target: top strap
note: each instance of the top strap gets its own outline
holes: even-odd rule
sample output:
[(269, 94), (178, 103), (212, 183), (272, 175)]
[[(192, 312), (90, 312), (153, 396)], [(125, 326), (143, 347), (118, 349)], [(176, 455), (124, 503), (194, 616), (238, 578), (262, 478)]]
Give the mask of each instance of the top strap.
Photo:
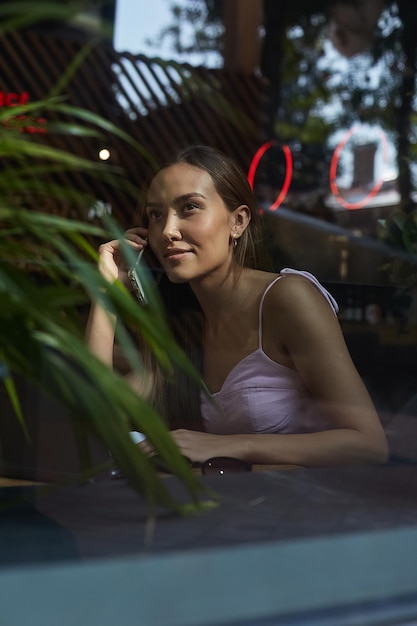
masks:
[(262, 313), (264, 300), (267, 294), (270, 289), (279, 279), (283, 278), (283, 275), (280, 275), (274, 279), (265, 289), (261, 299), (259, 307), (258, 320), (258, 333), (259, 347), (262, 348)]
[(306, 278), (318, 289), (328, 302), (333, 311), (336, 316), (339, 311), (339, 307), (336, 301), (332, 295), (327, 291), (314, 275), (309, 272), (305, 271), (297, 270), (289, 268), (283, 268), (280, 272), (281, 275), (288, 274), (293, 274), (300, 275)]
[(259, 307), (258, 329), (259, 347), (262, 348), (262, 313), (264, 300), (269, 290), (276, 282), (287, 274), (293, 274), (300, 275), (308, 279), (322, 294), (327, 300), (335, 315), (337, 315), (339, 310), (338, 304), (331, 294), (324, 288), (314, 275), (306, 271), (297, 270), (289, 268), (285, 268), (281, 270), (280, 275), (271, 282), (266, 288), (262, 296)]

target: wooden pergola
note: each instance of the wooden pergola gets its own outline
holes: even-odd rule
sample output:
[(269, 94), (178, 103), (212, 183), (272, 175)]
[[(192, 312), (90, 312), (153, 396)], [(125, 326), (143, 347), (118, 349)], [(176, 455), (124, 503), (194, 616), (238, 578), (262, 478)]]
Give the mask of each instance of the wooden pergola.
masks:
[[(0, 106), (9, 104), (12, 117), (14, 103), (44, 100), (61, 83), (60, 93), (68, 104), (86, 109), (99, 115), (135, 140), (142, 147), (140, 152), (110, 132), (103, 135), (100, 140), (52, 131), (55, 123), (63, 118), (53, 112), (40, 112), (34, 123), (33, 139), (91, 160), (98, 160), (99, 149), (106, 148), (110, 153), (108, 163), (122, 168), (126, 178), (139, 192), (154, 169), (153, 162), (162, 163), (175, 151), (193, 143), (202, 143), (219, 148), (236, 158), (243, 168), (248, 168), (253, 155), (259, 145), (263, 88), (264, 84), (255, 68), (255, 46), (247, 48), (244, 56), (240, 56), (244, 31), (248, 26), (248, 14), (244, 12), (245, 5), (260, 6), (260, 0), (226, 0), (226, 18), (235, 9), (234, 35), (227, 38), (225, 69), (214, 70), (127, 53), (117, 53), (110, 44), (101, 42), (89, 48), (83, 41), (29, 30), (10, 32), (0, 37), (2, 57)], [(54, 181), (90, 193), (99, 205), (109, 207), (122, 225), (131, 224), (137, 198), (108, 184), (105, 178), (89, 178), (75, 171), (54, 174)], [(91, 205), (76, 209), (68, 203), (58, 204), (45, 198), (45, 210), (90, 219), (92, 214)], [(63, 81), (68, 68), (75, 66), (75, 70)], [(249, 20), (252, 31), (255, 22)], [(84, 55), (82, 62), (77, 61)]]

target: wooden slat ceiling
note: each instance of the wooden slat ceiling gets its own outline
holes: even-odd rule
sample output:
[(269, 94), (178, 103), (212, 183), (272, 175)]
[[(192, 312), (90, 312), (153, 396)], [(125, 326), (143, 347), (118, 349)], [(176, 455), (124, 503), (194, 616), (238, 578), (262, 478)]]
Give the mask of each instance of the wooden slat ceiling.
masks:
[[(201, 143), (217, 147), (235, 157), (246, 170), (259, 143), (262, 90), (261, 80), (254, 76), (209, 69), (117, 52), (107, 44), (101, 43), (93, 46), (63, 89), (67, 103), (97, 113), (136, 140), (159, 163), (163, 163), (175, 151), (189, 144)], [(68, 68), (83, 48), (83, 44), (73, 39), (57, 38), (32, 31), (18, 31), (1, 36), (1, 50), (0, 91), (7, 93), (29, 92), (31, 102), (45, 98), (62, 78)], [(99, 148), (109, 148), (111, 152), (111, 163), (123, 168), (126, 180), (132, 182), (139, 193), (153, 170), (149, 163), (140, 153), (123, 141), (109, 134), (101, 140), (47, 132), (35, 138), (85, 158), (97, 160)], [(136, 201), (134, 195), (113, 187), (104, 180), (91, 178), (76, 172), (54, 174), (54, 181), (90, 193), (97, 201), (111, 205), (113, 214), (123, 226), (131, 225)], [(71, 203), (45, 199), (43, 208), (49, 211), (88, 219), (89, 206), (75, 208)], [(48, 123), (56, 119), (56, 114), (48, 112)]]

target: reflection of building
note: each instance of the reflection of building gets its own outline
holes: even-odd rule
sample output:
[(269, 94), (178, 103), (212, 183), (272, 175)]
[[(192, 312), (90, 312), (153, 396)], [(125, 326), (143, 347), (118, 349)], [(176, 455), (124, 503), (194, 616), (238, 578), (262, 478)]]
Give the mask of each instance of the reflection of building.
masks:
[(353, 146), (354, 167), (352, 187), (366, 187), (375, 182), (375, 154), (378, 146), (374, 143), (366, 143), (368, 144), (357, 145)]
[[(347, 145), (352, 136), (360, 130), (356, 125), (344, 133), (332, 154), (330, 169), (330, 192), (326, 196), (324, 201), (326, 206), (331, 210), (335, 222), (350, 230), (374, 237), (377, 236), (378, 220), (383, 219), (392, 212), (393, 208), (399, 204), (400, 198), (397, 186), (397, 180), (392, 163), (390, 166), (390, 153), (394, 148), (384, 131), (378, 127), (378, 137), (373, 133), (373, 139), (366, 135), (356, 141), (352, 141)], [(348, 150), (343, 168), (339, 171), (341, 153)], [(383, 158), (377, 164), (377, 155)], [(340, 180), (339, 176), (344, 179), (344, 183)]]

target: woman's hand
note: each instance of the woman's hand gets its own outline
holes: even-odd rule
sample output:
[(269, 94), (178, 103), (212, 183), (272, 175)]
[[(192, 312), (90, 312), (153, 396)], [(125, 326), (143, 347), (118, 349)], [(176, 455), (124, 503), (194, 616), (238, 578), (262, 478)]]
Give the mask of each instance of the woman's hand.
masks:
[[(203, 432), (184, 429), (177, 429), (170, 433), (180, 450), (181, 454), (188, 458), (190, 461), (202, 463), (210, 458), (224, 456), (234, 456), (231, 447), (232, 442), (235, 438), (229, 436), (215, 435)], [(156, 453), (154, 448), (150, 442), (146, 439), (137, 444), (144, 453), (151, 456)]]
[(187, 430), (188, 429), (178, 429), (171, 432), (173, 438), (183, 455), (194, 462), (202, 462), (214, 457), (229, 456), (235, 456), (232, 449), (232, 444), (233, 440), (230, 436), (224, 435), (216, 435), (204, 432)]
[[(98, 250), (99, 254), (99, 269), (102, 275), (112, 284), (117, 278), (129, 289), (130, 283), (127, 274), (128, 268), (125, 260), (122, 255), (121, 251), (120, 240), (113, 240), (101, 245)], [(147, 229), (141, 227), (137, 227), (127, 230), (124, 234), (124, 239), (138, 254), (147, 244)]]

